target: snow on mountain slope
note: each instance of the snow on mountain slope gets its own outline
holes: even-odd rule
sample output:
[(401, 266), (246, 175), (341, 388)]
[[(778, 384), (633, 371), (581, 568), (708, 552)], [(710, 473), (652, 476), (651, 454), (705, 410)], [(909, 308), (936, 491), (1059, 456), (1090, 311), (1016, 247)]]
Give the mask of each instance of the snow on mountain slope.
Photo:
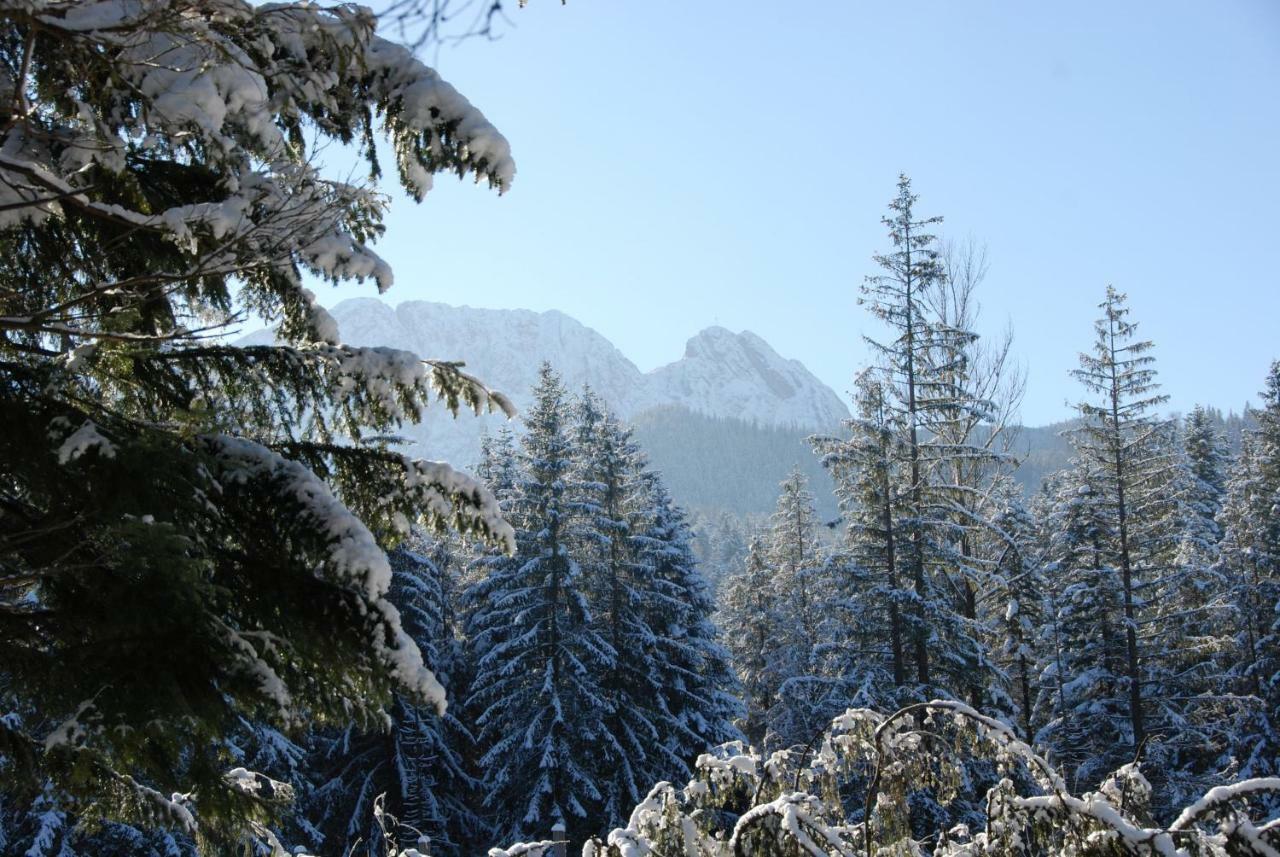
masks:
[(831, 429), (849, 416), (848, 409), (836, 393), (816, 379), (799, 361), (782, 359), (762, 338), (748, 331), (736, 334), (721, 327), (709, 327), (689, 340), (683, 358), (648, 374), (650, 396), (655, 404), (680, 404), (692, 410), (714, 416), (733, 417), (766, 425), (815, 429)]
[[(711, 416), (755, 421), (763, 425), (830, 430), (849, 414), (838, 396), (794, 360), (783, 359), (761, 338), (749, 332), (736, 334), (719, 327), (708, 328), (689, 340), (683, 359), (644, 374), (605, 337), (561, 312), (481, 309), (420, 301), (404, 302), (394, 307), (374, 298), (342, 301), (329, 311), (339, 325), (342, 340), (350, 344), (387, 346), (412, 351), (424, 357), (464, 360), (467, 371), (510, 396), (519, 409), (527, 408), (540, 363), (547, 359), (561, 374), (568, 389), (576, 394), (587, 383), (624, 419), (656, 406), (677, 405)], [(482, 431), (494, 431), (505, 421), (498, 414), (473, 418), (467, 413), (454, 420), (439, 410), (422, 425), (407, 427), (404, 434), (416, 444), (410, 453), (466, 466), (475, 463)]]
[(618, 410), (630, 412), (639, 404), (645, 381), (641, 371), (602, 335), (560, 312), (481, 309), (421, 301), (404, 302), (394, 307), (373, 298), (343, 301), (330, 310), (345, 342), (355, 345), (383, 345), (411, 351), (420, 356), (465, 361), (467, 371), (511, 396), (517, 404), (527, 403), (529, 391), (536, 382), (539, 365), (549, 359), (572, 391), (589, 382)]

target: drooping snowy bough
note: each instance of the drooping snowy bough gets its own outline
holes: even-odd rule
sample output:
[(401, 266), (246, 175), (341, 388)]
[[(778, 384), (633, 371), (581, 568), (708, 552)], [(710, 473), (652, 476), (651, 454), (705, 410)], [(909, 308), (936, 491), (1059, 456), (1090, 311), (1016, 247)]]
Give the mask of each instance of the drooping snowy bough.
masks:
[[(836, 718), (812, 748), (777, 752), (765, 760), (737, 743), (722, 746), (698, 759), (698, 775), (682, 788), (659, 782), (632, 814), (628, 825), (583, 846), (583, 857), (770, 857), (864, 857), (932, 854), (936, 857), (977, 857), (981, 855), (1157, 855), (1168, 857), (1251, 855), (1271, 857), (1280, 852), (1280, 824), (1250, 818), (1251, 800), (1280, 794), (1280, 779), (1260, 779), (1214, 788), (1163, 828), (1146, 816), (1151, 787), (1136, 766), (1129, 764), (1108, 778), (1096, 792), (1072, 796), (1055, 769), (1003, 724), (957, 702), (937, 700), (906, 707), (889, 716), (855, 708)], [(963, 782), (963, 762), (976, 756), (992, 761), (997, 778), (986, 790), (983, 824), (924, 831), (910, 815), (911, 794), (927, 789), (943, 803), (974, 784)], [(490, 851), (491, 857), (513, 854), (552, 855), (551, 842)]]
[[(376, 36), (373, 14), (357, 6), (206, 0), (0, 0), (0, 649), (0, 772), (16, 793), (89, 817), (139, 818), (202, 838), (235, 839), (247, 823), (269, 816), (269, 801), (234, 777), (228, 738), (253, 719), (320, 722), (330, 717), (376, 721), (392, 687), (439, 708), (444, 697), (386, 597), (391, 575), (383, 550), (418, 521), (509, 544), (513, 534), (482, 485), (441, 462), (411, 460), (395, 450), (388, 437), (437, 398), (450, 410), (512, 409), (509, 402), (453, 363), (392, 350), (346, 346), (303, 278), (372, 280), (380, 291), (392, 285), (392, 271), (368, 246), (380, 233), (385, 199), (371, 185), (330, 179), (314, 159), (319, 146), (336, 141), (356, 148), (379, 177), (375, 138), (389, 139), (402, 185), (420, 201), (443, 170), (507, 190), (515, 173), (507, 142), (480, 112), (407, 49)], [(279, 346), (232, 347), (221, 337), (249, 312), (277, 323)]]

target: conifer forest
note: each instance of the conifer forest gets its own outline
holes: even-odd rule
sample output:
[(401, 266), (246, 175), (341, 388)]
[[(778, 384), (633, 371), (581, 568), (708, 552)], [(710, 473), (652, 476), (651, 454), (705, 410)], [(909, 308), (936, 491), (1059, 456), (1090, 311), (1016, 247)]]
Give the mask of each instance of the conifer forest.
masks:
[[(319, 289), (364, 282), (372, 296), (393, 288), (393, 269), (373, 248), (388, 228), (388, 189), (430, 206), (433, 180), (451, 174), (475, 182), (470, 194), (518, 194), (512, 142), (429, 62), (439, 45), (484, 36), (525, 10), (446, 0), (399, 0), (375, 11), (355, 5), (237, 0), (0, 0), (0, 854), (28, 857), (427, 857), (817, 857), (1280, 856), (1280, 360), (1236, 368), (1255, 380), (1256, 403), (1229, 423), (1210, 404), (1171, 410), (1158, 361), (1169, 344), (1144, 337), (1144, 303), (1105, 282), (1081, 284), (1074, 296), (1096, 321), (1069, 332), (1079, 360), (1056, 368), (1072, 413), (1053, 435), (1063, 451), (1051, 469), (1027, 462), (1019, 411), (1027, 385), (1008, 336), (979, 335), (986, 261), (971, 244), (954, 242), (925, 182), (885, 172), (879, 209), (851, 212), (881, 235), (875, 255), (850, 260), (842, 307), (867, 360), (847, 365), (849, 419), (803, 436), (803, 463), (789, 465), (787, 432), (688, 413), (631, 420), (590, 384), (569, 383), (554, 354), (538, 362), (532, 389), (496, 390), (458, 354), (420, 355), (382, 345), (347, 345)], [(502, 416), (473, 461), (446, 462), (403, 436), (412, 425)], [(749, 447), (758, 468), (719, 475), (705, 449)], [(718, 511), (681, 505), (691, 483), (717, 486)], [(733, 502), (763, 492), (774, 512), (746, 515)], [(325, 167), (325, 150), (351, 152), (356, 170)], [(268, 337), (237, 338), (256, 319)]]

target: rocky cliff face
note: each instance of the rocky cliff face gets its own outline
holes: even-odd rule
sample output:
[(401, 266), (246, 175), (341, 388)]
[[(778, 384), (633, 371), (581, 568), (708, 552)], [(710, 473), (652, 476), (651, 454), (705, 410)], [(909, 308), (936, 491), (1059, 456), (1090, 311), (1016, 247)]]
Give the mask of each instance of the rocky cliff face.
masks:
[(644, 395), (645, 375), (603, 336), (561, 312), (481, 309), (420, 301), (405, 302), (393, 307), (376, 299), (358, 299), (341, 302), (329, 311), (339, 325), (342, 340), (350, 344), (387, 346), (407, 350), (424, 357), (463, 360), (468, 371), (510, 396), (518, 405), (528, 403), (528, 392), (536, 382), (538, 369), (543, 360), (551, 361), (570, 390), (578, 390), (586, 382), (619, 411), (634, 412)]
[(849, 416), (848, 410), (836, 393), (813, 376), (799, 361), (783, 359), (759, 336), (747, 331), (737, 334), (720, 327), (710, 327), (689, 340), (682, 359), (653, 371), (647, 377), (651, 406), (677, 404), (710, 416), (737, 418), (767, 426), (830, 429)]

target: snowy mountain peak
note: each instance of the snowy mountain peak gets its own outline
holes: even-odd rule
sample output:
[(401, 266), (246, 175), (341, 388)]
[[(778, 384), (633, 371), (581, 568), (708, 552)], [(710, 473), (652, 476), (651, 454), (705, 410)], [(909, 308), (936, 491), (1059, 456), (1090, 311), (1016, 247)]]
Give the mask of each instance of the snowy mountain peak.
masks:
[(738, 338), (738, 334), (720, 326), (710, 326), (701, 331), (687, 341), (684, 355), (684, 359), (694, 359), (713, 353), (722, 348), (727, 347)]
[(649, 373), (656, 396), (677, 402), (691, 409), (716, 416), (730, 416), (769, 425), (784, 425), (808, 428), (831, 428), (849, 416), (847, 408), (834, 391), (820, 382), (799, 361), (783, 359), (763, 338), (749, 331), (736, 333), (715, 325), (703, 330), (688, 341), (683, 359)]
[[(605, 337), (563, 312), (472, 308), (425, 301), (409, 301), (393, 306), (371, 297), (340, 302), (329, 311), (339, 326), (342, 340), (355, 345), (390, 346), (428, 357), (464, 360), (467, 370), (510, 396), (519, 409), (527, 407), (541, 361), (550, 361), (573, 393), (587, 384), (625, 420), (651, 408), (675, 405), (715, 417), (734, 418), (763, 425), (819, 430), (833, 429), (849, 412), (838, 396), (811, 374), (799, 361), (783, 359), (758, 335), (711, 326), (690, 339), (682, 359), (644, 374)], [(424, 454), (466, 464), (474, 461), (481, 431), (497, 429), (501, 417), (443, 419), (438, 416), (406, 430)]]

